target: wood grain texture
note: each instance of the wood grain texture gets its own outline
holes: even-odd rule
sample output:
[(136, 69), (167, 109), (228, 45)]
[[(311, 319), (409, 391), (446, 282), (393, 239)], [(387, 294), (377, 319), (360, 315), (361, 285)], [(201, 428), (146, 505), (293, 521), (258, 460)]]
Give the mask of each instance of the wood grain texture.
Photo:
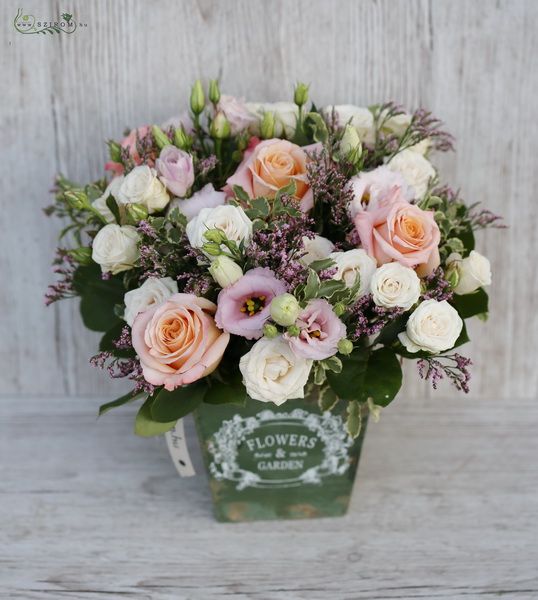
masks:
[(534, 460), (538, 453), (538, 409), (535, 401), (469, 400), (460, 399), (434, 403), (424, 399), (401, 398), (378, 424), (370, 423), (348, 516), (342, 518), (296, 521), (219, 524), (212, 518), (209, 489), (205, 477), (178, 478), (163, 439), (144, 440), (131, 435), (134, 406), (95, 420), (97, 398), (73, 398), (67, 413), (64, 398), (37, 399), (14, 397), (18, 411), (9, 402), (0, 406), (0, 500), (2, 523), (0, 530), (0, 597), (9, 599), (146, 600), (343, 600), (422, 599), (472, 600), (495, 598), (534, 600), (538, 597), (538, 502), (538, 474)]
[[(490, 322), (471, 324), (472, 342), (467, 351), (475, 358), (473, 395), (534, 398), (538, 392), (538, 372), (535, 368), (538, 318), (534, 305), (538, 283), (534, 274), (538, 240), (534, 229), (538, 213), (534, 192), (537, 188), (538, 123), (535, 114), (538, 87), (537, 50), (538, 4), (533, 0), (432, 0), (339, 0), (338, 4), (320, 0), (237, 0), (223, 3), (216, 0), (105, 1), (60, 3), (29, 0), (23, 6), (30, 13), (52, 16), (68, 8), (89, 26), (72, 36), (22, 36), (10, 26), (19, 4), (11, 0), (0, 3), (2, 29), (0, 134), (2, 139), (0, 228), (2, 232), (0, 312), (2, 394), (112, 395), (124, 388), (87, 367), (88, 357), (95, 351), (97, 336), (82, 329), (75, 301), (44, 309), (41, 298), (51, 276), (49, 265), (59, 224), (42, 216), (54, 172), (61, 171), (81, 182), (100, 176), (106, 152), (103, 139), (120, 136), (125, 127), (165, 119), (184, 108), (190, 83), (196, 76), (219, 76), (228, 92), (253, 99), (274, 100), (289, 96), (297, 78), (309, 82), (315, 103), (369, 103), (392, 98), (412, 108), (423, 104), (442, 118), (457, 138), (457, 153), (438, 158), (443, 179), (460, 188), (468, 202), (480, 201), (505, 217), (511, 228), (500, 234), (488, 233), (479, 239), (479, 248), (492, 259), (494, 274)], [(410, 364), (403, 393), (431, 395)]]

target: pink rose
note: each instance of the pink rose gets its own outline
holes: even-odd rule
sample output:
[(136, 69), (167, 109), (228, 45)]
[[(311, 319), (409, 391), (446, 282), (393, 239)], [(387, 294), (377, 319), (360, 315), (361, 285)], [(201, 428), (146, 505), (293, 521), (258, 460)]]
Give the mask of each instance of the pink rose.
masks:
[(306, 212), (313, 207), (313, 194), (307, 180), (307, 165), (309, 160), (306, 151), (314, 151), (320, 148), (320, 144), (301, 147), (286, 140), (271, 139), (260, 142), (252, 149), (245, 152), (244, 158), (234, 174), (227, 181), (228, 190), (231, 190), (233, 185), (240, 185), (251, 198), (262, 196), (273, 199), (278, 190), (294, 181), (296, 185), (296, 191), (294, 197), (299, 203), (301, 211)]
[(217, 299), (218, 307), (215, 317), (217, 325), (225, 331), (250, 339), (259, 339), (262, 335), (263, 325), (270, 315), (270, 305), (273, 298), (286, 292), (286, 287), (281, 281), (277, 280), (272, 271), (267, 268), (256, 268), (249, 271), (235, 283), (221, 290)]
[(412, 267), (418, 267), (417, 271), (422, 275), (427, 275), (437, 268), (440, 262), (438, 247), (440, 240), (440, 231), (434, 219), (434, 211), (424, 211), (415, 205), (402, 201), (397, 201), (391, 204), (380, 205), (376, 210), (358, 212), (353, 219), (363, 247), (369, 255), (376, 259), (378, 266), (389, 262), (396, 261), (405, 266)]
[(135, 318), (132, 329), (132, 342), (142, 365), (144, 378), (153, 385), (163, 385), (169, 391), (183, 385), (189, 384), (211, 373), (219, 364), (229, 341), (229, 334), (223, 332), (217, 327), (213, 316), (217, 307), (213, 302), (190, 294), (179, 293), (173, 295), (164, 303), (150, 307)]
[(192, 156), (186, 152), (172, 145), (167, 145), (161, 151), (158, 159), (156, 160), (155, 165), (159, 175), (160, 180), (174, 196), (180, 197), (184, 197), (194, 182), (194, 170)]
[(229, 95), (222, 94), (218, 103), (217, 110), (223, 112), (230, 125), (232, 135), (236, 135), (248, 128), (258, 120), (257, 116), (250, 112), (243, 100)]
[(409, 187), (402, 176), (385, 166), (381, 166), (371, 171), (362, 172), (350, 179), (350, 183), (353, 193), (353, 199), (348, 206), (352, 217), (362, 211), (374, 211), (384, 205), (392, 203), (397, 200), (406, 201), (412, 201), (413, 195)]
[[(141, 139), (150, 133), (152, 127), (145, 125), (131, 131), (122, 141), (120, 145), (123, 149), (128, 149), (130, 157), (131, 157), (136, 165), (140, 165), (142, 161), (137, 151), (136, 145), (137, 139)], [(113, 171), (114, 175), (122, 175), (124, 171), (124, 167), (121, 163), (117, 163), (113, 161), (110, 161), (105, 164), (105, 170)], [(149, 163), (149, 166), (153, 166), (153, 162)]]
[(170, 210), (177, 207), (187, 218), (188, 221), (196, 217), (203, 208), (214, 208), (225, 203), (226, 196), (225, 192), (216, 191), (211, 183), (208, 183), (200, 190), (194, 193), (190, 198), (184, 199), (174, 199), (170, 204)]
[(343, 322), (338, 318), (329, 302), (323, 299), (316, 299), (309, 302), (297, 319), (296, 324), (300, 330), (299, 336), (290, 336), (287, 332), (283, 336), (289, 343), (292, 350), (297, 356), (307, 359), (322, 360), (334, 355), (337, 351), (338, 342), (346, 336), (346, 328)]

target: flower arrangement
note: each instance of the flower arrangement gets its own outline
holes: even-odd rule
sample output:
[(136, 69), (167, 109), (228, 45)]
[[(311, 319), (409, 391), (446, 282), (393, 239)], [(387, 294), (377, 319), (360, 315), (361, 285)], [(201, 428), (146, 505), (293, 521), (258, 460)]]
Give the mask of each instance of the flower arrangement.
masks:
[(401, 359), (417, 359), (419, 375), (436, 385), (444, 377), (467, 393), (470, 361), (456, 350), (468, 340), (464, 319), (487, 316), (489, 300), (484, 287), (492, 283), (489, 260), (474, 250), (474, 231), (500, 225), (495, 214), (465, 204), (455, 192), (441, 183), (429, 156), (452, 149), (452, 139), (439, 120), (423, 109), (410, 113), (391, 103), (364, 108), (348, 105), (318, 109), (308, 101), (308, 86), (297, 84), (293, 103), (253, 104), (220, 93), (218, 83), (211, 80), (207, 94), (199, 80), (191, 89), (190, 110), (164, 124), (134, 128), (121, 142), (109, 141), (110, 160), (104, 168), (112, 175), (83, 187), (58, 176), (54, 204), (45, 210), (68, 221), (60, 237), (71, 236), (71, 248), (59, 248), (55, 264), (59, 279), (48, 291), (47, 302), (79, 295), (82, 320), (89, 329), (104, 332), (98, 353), (90, 363), (133, 382), (133, 391), (101, 407), (99, 414), (139, 398), (144, 399), (135, 421), (135, 433), (146, 436), (163, 433), (200, 404), (263, 402), (278, 405), (317, 390), (321, 410), (331, 410), (339, 400), (345, 401), (347, 431), (357, 437), (363, 413), (375, 416), (394, 399), (402, 383)]

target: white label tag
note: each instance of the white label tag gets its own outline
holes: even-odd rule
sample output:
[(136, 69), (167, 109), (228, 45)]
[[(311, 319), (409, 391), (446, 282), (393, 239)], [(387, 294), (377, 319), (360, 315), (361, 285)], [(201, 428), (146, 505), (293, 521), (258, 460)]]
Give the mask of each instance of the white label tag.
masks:
[(165, 436), (168, 448), (173, 462), (178, 472), (181, 477), (187, 477), (194, 476), (195, 472), (189, 452), (186, 439), (183, 419), (179, 419), (173, 429), (166, 432)]

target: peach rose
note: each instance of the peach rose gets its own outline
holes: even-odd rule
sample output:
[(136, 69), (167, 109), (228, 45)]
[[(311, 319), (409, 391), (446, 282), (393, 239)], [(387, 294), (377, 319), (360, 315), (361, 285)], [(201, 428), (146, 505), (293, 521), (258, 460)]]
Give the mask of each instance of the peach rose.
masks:
[(306, 212), (313, 207), (313, 194), (308, 184), (306, 167), (309, 159), (305, 151), (314, 151), (320, 148), (321, 144), (313, 144), (309, 146), (301, 147), (286, 140), (270, 139), (259, 143), (252, 149), (246, 151), (243, 160), (234, 174), (227, 180), (228, 190), (231, 190), (233, 185), (240, 185), (252, 199), (261, 195), (272, 199), (278, 190), (293, 181), (296, 185), (296, 192), (294, 196), (299, 202), (302, 211)]
[(213, 302), (190, 294), (180, 293), (173, 295), (164, 303), (150, 307), (135, 318), (132, 329), (132, 342), (140, 360), (144, 377), (152, 385), (163, 385), (167, 390), (171, 391), (179, 386), (189, 384), (211, 373), (219, 364), (229, 341), (230, 335), (225, 333), (216, 326), (213, 316), (218, 308)]
[(417, 272), (421, 275), (428, 275), (436, 269), (440, 262), (438, 247), (440, 240), (440, 231), (434, 219), (434, 211), (425, 211), (416, 206), (404, 201), (398, 201), (382, 206), (373, 211), (362, 211), (357, 213), (353, 219), (363, 247), (369, 255), (376, 259), (378, 266), (389, 262), (396, 261), (405, 266), (412, 267), (417, 267)]

